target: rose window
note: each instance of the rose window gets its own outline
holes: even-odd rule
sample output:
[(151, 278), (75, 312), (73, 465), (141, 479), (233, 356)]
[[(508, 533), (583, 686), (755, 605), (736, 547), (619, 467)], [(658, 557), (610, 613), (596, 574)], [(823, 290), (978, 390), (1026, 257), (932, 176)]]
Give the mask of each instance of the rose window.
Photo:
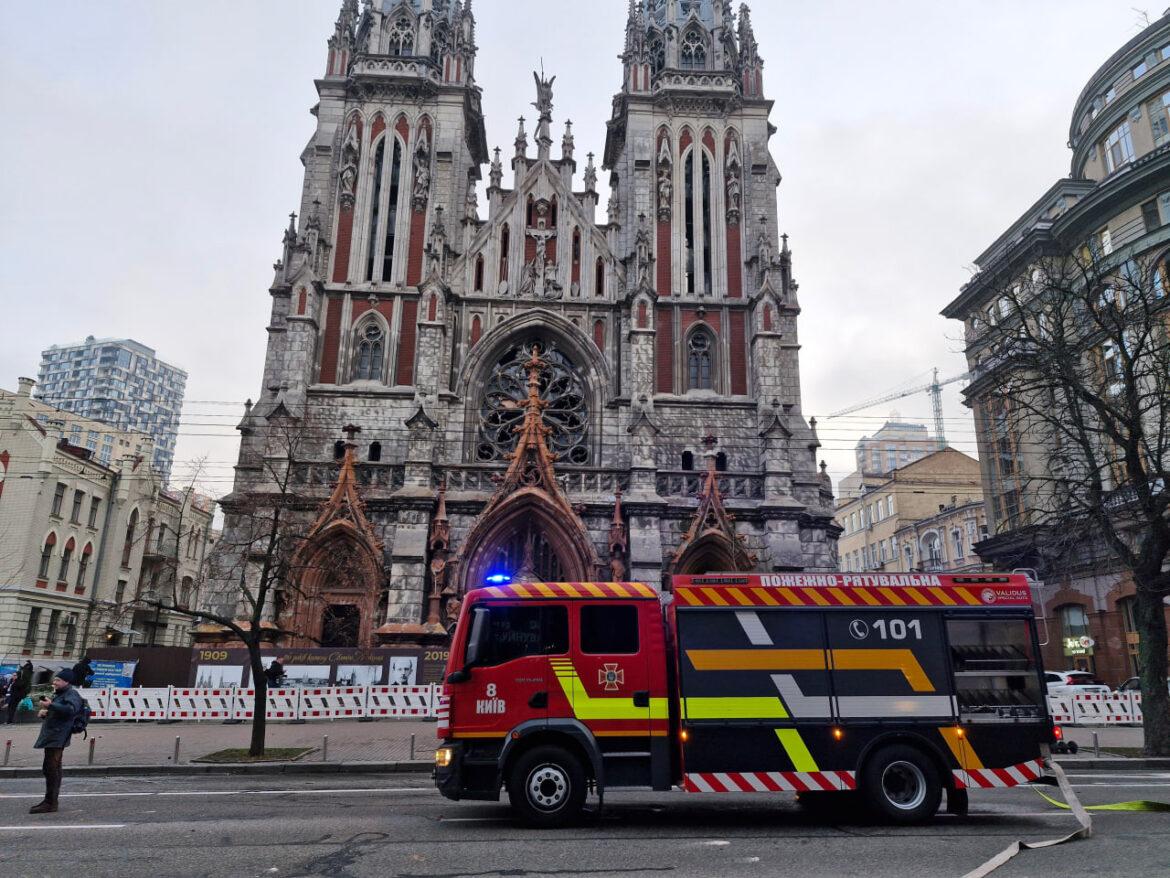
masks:
[(558, 455), (559, 462), (581, 465), (589, 463), (588, 432), (588, 409), (584, 384), (572, 361), (552, 345), (539, 340), (529, 340), (510, 349), (495, 365), (488, 380), (480, 410), (476, 458), (481, 461), (505, 460), (515, 448), (518, 437), (517, 430), (523, 422), (528, 391), (528, 374), (525, 366), (535, 346), (545, 364), (539, 375), (539, 395), (546, 404), (542, 411), (544, 425), (551, 430), (546, 440), (551, 451)]

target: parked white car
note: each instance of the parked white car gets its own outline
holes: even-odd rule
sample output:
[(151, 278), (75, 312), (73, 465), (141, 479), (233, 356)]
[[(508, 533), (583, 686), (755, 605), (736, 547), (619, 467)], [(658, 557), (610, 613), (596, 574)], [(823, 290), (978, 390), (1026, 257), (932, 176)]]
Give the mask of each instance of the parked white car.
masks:
[(1109, 687), (1097, 679), (1089, 672), (1077, 670), (1045, 671), (1045, 679), (1048, 695), (1074, 694), (1111, 693)]
[[(1131, 691), (1140, 692), (1140, 678), (1135, 676), (1127, 679), (1118, 687), (1118, 691), (1125, 692)], [(1166, 682), (1170, 690), (1170, 679)]]

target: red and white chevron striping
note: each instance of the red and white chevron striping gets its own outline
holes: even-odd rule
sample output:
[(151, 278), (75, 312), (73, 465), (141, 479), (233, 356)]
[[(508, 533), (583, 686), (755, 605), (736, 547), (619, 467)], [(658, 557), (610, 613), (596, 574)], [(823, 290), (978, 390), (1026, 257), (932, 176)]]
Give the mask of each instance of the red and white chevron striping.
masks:
[(977, 788), (1009, 787), (1034, 781), (1044, 773), (1041, 760), (1032, 760), (1004, 768), (962, 769), (952, 770), (956, 785), (960, 788), (968, 787)]
[(741, 772), (689, 773), (683, 776), (683, 789), (688, 792), (799, 792), (852, 790), (856, 788), (855, 772), (849, 771), (825, 771), (821, 772)]

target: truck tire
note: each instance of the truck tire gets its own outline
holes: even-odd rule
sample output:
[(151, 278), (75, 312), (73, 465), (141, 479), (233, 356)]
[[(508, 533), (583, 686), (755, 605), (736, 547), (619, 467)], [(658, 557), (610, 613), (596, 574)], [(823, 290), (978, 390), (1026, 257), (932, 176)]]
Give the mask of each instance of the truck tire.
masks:
[(942, 787), (937, 768), (931, 758), (915, 747), (904, 745), (893, 745), (882, 749), (869, 758), (861, 773), (861, 791), (872, 810), (886, 821), (901, 824), (911, 824), (925, 821), (935, 814), (941, 801)]
[(526, 822), (536, 826), (549, 828), (565, 825), (579, 818), (586, 799), (586, 782), (585, 773), (578, 759), (564, 748), (543, 744), (523, 753), (513, 765), (507, 784), (510, 803)]

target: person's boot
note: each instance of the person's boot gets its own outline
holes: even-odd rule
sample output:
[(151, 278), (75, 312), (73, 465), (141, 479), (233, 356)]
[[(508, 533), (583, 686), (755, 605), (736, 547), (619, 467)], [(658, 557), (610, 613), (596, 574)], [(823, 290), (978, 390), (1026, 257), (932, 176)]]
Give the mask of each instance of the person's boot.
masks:
[(55, 813), (58, 809), (55, 802), (50, 802), (46, 797), (46, 799), (29, 809), (29, 814)]

